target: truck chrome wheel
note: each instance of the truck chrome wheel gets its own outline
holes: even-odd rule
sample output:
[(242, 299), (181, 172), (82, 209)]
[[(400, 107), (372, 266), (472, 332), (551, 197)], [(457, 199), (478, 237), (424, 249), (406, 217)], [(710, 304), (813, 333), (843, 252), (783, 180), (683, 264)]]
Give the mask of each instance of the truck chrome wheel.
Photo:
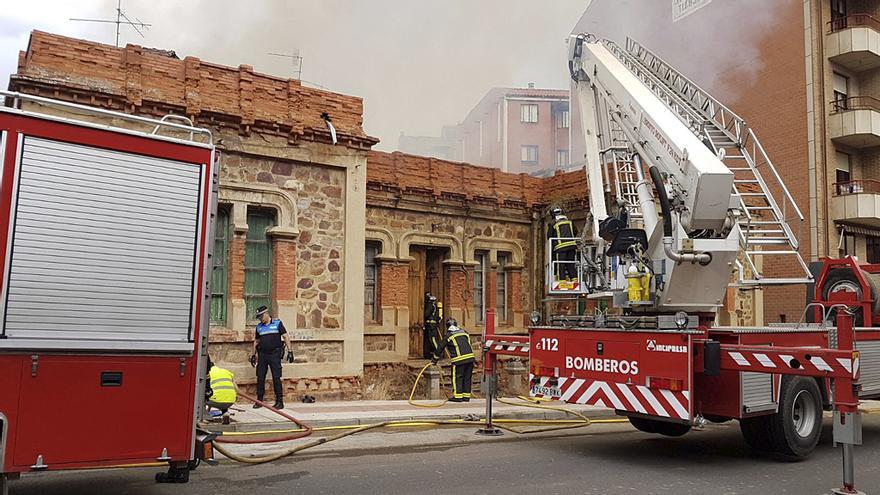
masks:
[(810, 436), (813, 432), (816, 425), (816, 408), (818, 407), (812, 395), (806, 390), (800, 390), (795, 397), (792, 409), (791, 420), (798, 435), (805, 438)]

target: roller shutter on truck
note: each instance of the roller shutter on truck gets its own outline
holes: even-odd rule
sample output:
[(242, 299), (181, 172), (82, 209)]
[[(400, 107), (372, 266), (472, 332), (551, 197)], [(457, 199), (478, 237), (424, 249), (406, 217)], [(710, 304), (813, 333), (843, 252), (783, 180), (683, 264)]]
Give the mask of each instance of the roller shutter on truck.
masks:
[(108, 349), (158, 351), (192, 351), (195, 269), (205, 167), (195, 164), (35, 137), (24, 136), (21, 142), (11, 207), (9, 242), (11, 253), (7, 260), (2, 329), (5, 347), (90, 350)]

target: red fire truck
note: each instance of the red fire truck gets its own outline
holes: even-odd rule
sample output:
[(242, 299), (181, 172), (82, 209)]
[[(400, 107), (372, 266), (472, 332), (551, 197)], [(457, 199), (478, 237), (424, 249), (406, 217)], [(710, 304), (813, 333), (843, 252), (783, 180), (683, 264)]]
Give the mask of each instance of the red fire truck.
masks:
[[(536, 397), (613, 408), (639, 430), (677, 437), (707, 422), (739, 421), (744, 438), (753, 447), (796, 459), (811, 454), (820, 438), (823, 410), (835, 407), (834, 436), (844, 447), (844, 487), (840, 493), (853, 493), (852, 446), (861, 443), (858, 397), (880, 397), (880, 266), (862, 263), (854, 258), (818, 261), (813, 272), (801, 257), (791, 223), (804, 218), (753, 130), (740, 117), (639, 43), (629, 39), (625, 47), (584, 34), (570, 40), (570, 66), (584, 134), (591, 208), (583, 237), (548, 240), (547, 288), (551, 298), (595, 300), (601, 309), (587, 315), (535, 313), (528, 337), (486, 335), (488, 387), (491, 396), (493, 358), (498, 354), (529, 356), (531, 394)], [(813, 296), (801, 322), (763, 326), (717, 326), (716, 320), (730, 284), (747, 291), (778, 285), (811, 284)], [(578, 243), (578, 256), (555, 256), (556, 246)], [(577, 273), (576, 282), (560, 274)]]
[(195, 430), (204, 400), (209, 275), (213, 218), (216, 205), (217, 166), (210, 131), (197, 128), (181, 117), (156, 120), (16, 93), (3, 93), (6, 105), (0, 108), (0, 267), (0, 486), (5, 491), (7, 479), (29, 472), (168, 462), (170, 472), (156, 476), (158, 480), (184, 482), (199, 459), (211, 457), (210, 436)]

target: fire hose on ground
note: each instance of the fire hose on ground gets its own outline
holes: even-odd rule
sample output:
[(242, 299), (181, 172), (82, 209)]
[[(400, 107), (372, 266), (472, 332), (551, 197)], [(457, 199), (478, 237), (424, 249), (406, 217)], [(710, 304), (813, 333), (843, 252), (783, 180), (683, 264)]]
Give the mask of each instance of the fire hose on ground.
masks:
[[(391, 421), (363, 425), (347, 425), (313, 428), (284, 412), (274, 408), (245, 394), (240, 394), (243, 398), (260, 405), (294, 423), (300, 428), (295, 429), (247, 432), (223, 432), (215, 441), (214, 448), (229, 459), (246, 464), (260, 464), (275, 461), (308, 449), (359, 433), (380, 428), (458, 426), (479, 426), (484, 421), (463, 419), (445, 420)], [(542, 405), (540, 400), (519, 396), (521, 403), (513, 402), (498, 398), (499, 402), (511, 405), (558, 411), (575, 416), (574, 420), (537, 420), (497, 419), (493, 421), (501, 428), (516, 434), (529, 434), (586, 427), (595, 423), (624, 423), (627, 419), (608, 419), (592, 420), (579, 412), (560, 407)], [(221, 446), (221, 444), (251, 444), (274, 443), (299, 439), (312, 435), (316, 431), (331, 431), (334, 430), (345, 430), (340, 433), (326, 437), (320, 437), (306, 443), (263, 456), (255, 457), (238, 455)], [(448, 401), (429, 404), (420, 404), (413, 401), (414, 394), (424, 372), (432, 363), (428, 363), (418, 374), (409, 397), (409, 404), (420, 407), (439, 407)], [(524, 430), (508, 426), (513, 424), (530, 425), (559, 425), (543, 428)], [(280, 435), (275, 437), (250, 439), (248, 436)]]

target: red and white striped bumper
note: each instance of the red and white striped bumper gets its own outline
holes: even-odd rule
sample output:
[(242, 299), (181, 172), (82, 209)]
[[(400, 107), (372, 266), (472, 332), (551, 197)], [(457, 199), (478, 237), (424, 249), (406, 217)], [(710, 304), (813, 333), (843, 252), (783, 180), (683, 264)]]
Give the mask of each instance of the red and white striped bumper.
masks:
[(530, 345), (527, 336), (516, 341), (512, 340), (506, 340), (488, 339), (485, 341), (483, 346), (486, 351), (496, 354), (519, 356), (529, 357)]
[(858, 351), (846, 351), (812, 348), (789, 348), (771, 347), (759, 348), (740, 346), (722, 346), (721, 367), (725, 369), (771, 373), (792, 374), (810, 376), (823, 376), (856, 379), (860, 378), (860, 355)]
[(551, 377), (537, 377), (530, 375), (532, 396), (559, 400), (569, 403), (586, 404), (655, 416), (690, 421), (690, 393), (686, 391), (678, 391), (649, 388), (645, 386), (585, 379), (575, 379), (562, 377), (556, 378), (555, 386)]

